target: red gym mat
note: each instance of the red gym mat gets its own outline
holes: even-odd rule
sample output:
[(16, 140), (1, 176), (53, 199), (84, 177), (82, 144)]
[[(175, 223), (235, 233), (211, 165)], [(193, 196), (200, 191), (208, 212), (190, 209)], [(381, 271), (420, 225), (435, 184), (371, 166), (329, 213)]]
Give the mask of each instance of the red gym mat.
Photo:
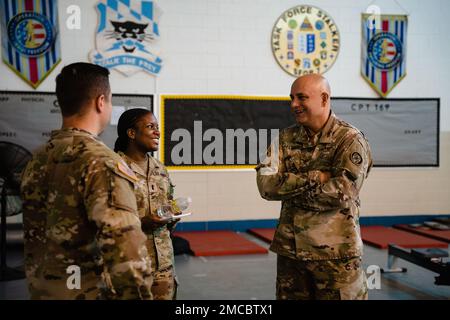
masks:
[(361, 228), (361, 232), (363, 241), (368, 244), (379, 248), (386, 249), (390, 243), (406, 248), (433, 248), (431, 247), (447, 248), (448, 245), (444, 242), (422, 236), (401, 230), (380, 226), (366, 226)]
[(268, 243), (271, 243), (273, 239), (275, 233), (275, 229), (273, 228), (252, 228), (254, 229), (249, 229), (248, 232), (253, 235)]
[(394, 228), (400, 229), (409, 232), (417, 234), (440, 241), (444, 241), (445, 242), (450, 243), (450, 230), (434, 230), (430, 228), (426, 227), (421, 227), (415, 228), (408, 225), (394, 225)]
[(185, 239), (189, 242), (191, 250), (192, 250), (195, 256), (217, 256), (243, 254), (263, 254), (268, 253), (268, 250), (248, 240), (235, 232), (229, 231), (201, 231), (185, 232), (181, 231), (175, 233), (175, 235)]

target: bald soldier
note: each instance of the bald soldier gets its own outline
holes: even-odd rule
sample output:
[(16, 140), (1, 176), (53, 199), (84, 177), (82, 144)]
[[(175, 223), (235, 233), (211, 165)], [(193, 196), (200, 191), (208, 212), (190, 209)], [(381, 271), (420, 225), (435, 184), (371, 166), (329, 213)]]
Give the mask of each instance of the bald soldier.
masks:
[(110, 121), (112, 106), (112, 97), (108, 77), (109, 71), (103, 67), (86, 63), (76, 63), (64, 67), (56, 79), (56, 93), (63, 118), (62, 129), (52, 132), (50, 140), (37, 151), (24, 171), (21, 188), (23, 198), (25, 265), (31, 299), (152, 299), (151, 261), (145, 245), (146, 237), (142, 231), (137, 209), (134, 187), (138, 179), (122, 159), (99, 140), (98, 136)]
[(265, 161), (257, 166), (257, 183), (260, 194), (266, 200), (282, 201), (282, 207), (275, 235), (270, 249), (277, 254), (277, 270), (276, 293), (277, 299), (367, 299), (366, 277), (361, 264), (362, 250), (359, 222), (359, 210), (360, 206), (359, 193), (372, 165), (371, 151), (367, 141), (359, 130), (336, 117), (330, 106), (330, 87), (325, 77), (315, 74), (298, 77), (291, 86), (291, 109), (298, 124), (281, 130), (278, 139), (272, 143)]

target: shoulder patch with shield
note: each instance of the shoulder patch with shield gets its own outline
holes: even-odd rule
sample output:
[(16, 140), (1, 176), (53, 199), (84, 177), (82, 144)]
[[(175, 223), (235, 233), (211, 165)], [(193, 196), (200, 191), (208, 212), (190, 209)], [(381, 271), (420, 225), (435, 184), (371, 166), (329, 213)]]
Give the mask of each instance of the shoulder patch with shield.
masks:
[(357, 152), (353, 152), (350, 157), (351, 162), (356, 165), (360, 165), (362, 162), (362, 156)]

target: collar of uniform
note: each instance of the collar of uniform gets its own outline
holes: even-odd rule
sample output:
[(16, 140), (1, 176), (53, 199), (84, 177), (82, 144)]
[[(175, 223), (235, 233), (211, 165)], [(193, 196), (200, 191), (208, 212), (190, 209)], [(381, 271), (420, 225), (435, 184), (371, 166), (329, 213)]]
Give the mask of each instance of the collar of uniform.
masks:
[(143, 172), (142, 168), (131, 159), (125, 154), (121, 151), (118, 151), (118, 153), (125, 161), (133, 172), (137, 174), (146, 178), (146, 174)]
[(71, 127), (66, 127), (68, 128), (64, 128), (57, 130), (53, 130), (51, 133), (51, 138), (53, 138), (57, 136), (72, 136), (74, 135), (87, 136), (91, 137), (97, 140), (99, 140), (98, 136), (95, 135), (83, 129)]
[(330, 111), (330, 115), (327, 121), (321, 131), (316, 134), (320, 136), (315, 143), (311, 141), (306, 129), (304, 126), (298, 125), (299, 129), (295, 137), (295, 141), (303, 145), (310, 146), (314, 146), (320, 143), (331, 143), (332, 139), (331, 138), (332, 129), (334, 126), (336, 119), (334, 112)]
[(333, 111), (330, 111), (330, 115), (326, 123), (321, 132), (321, 135), (319, 139), (318, 143), (331, 143), (332, 141), (332, 137), (331, 137), (333, 130), (332, 130), (336, 122), (336, 116)]
[(297, 124), (298, 131), (294, 132), (294, 141), (301, 144), (307, 144), (309, 140), (308, 135), (304, 126)]
[(149, 155), (148, 156), (149, 160), (148, 162), (149, 166), (149, 170), (158, 169), (160, 169), (160, 166), (158, 162), (153, 156)]

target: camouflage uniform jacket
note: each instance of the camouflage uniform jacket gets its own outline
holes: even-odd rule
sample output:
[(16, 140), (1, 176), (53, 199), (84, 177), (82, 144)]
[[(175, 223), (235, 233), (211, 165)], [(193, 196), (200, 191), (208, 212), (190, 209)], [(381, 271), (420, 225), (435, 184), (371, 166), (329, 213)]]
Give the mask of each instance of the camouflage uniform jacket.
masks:
[[(21, 191), (23, 200), (25, 264), (27, 278), (32, 299), (93, 299), (97, 298), (120, 299), (151, 299), (152, 276), (151, 263), (145, 244), (145, 238), (137, 212), (134, 184), (137, 178), (122, 159), (93, 135), (83, 130), (71, 128), (53, 131), (49, 141), (36, 152), (23, 173)], [(69, 289), (67, 285), (71, 273), (66, 272), (71, 264), (79, 267), (81, 278), (80, 289)]]
[(152, 263), (154, 270), (159, 271), (166, 270), (173, 265), (174, 254), (170, 232), (174, 225), (170, 224), (157, 227), (151, 223), (149, 216), (157, 214), (157, 209), (163, 205), (169, 205), (169, 201), (173, 199), (173, 186), (170, 180), (168, 172), (164, 165), (152, 156), (148, 155), (148, 171), (147, 175), (143, 172), (142, 168), (122, 152), (118, 153), (127, 163), (139, 179), (138, 184), (139, 191), (136, 195), (139, 215), (141, 219), (143, 231), (147, 236), (147, 248), (152, 259)]
[[(270, 250), (290, 258), (302, 260), (326, 260), (362, 256), (362, 243), (359, 224), (359, 213), (360, 207), (359, 192), (372, 165), (371, 151), (367, 141), (359, 130), (339, 119), (332, 112), (323, 129), (311, 140), (303, 126), (297, 125), (281, 130), (279, 136), (278, 159), (270, 159), (271, 153), (269, 148), (267, 160), (256, 167), (258, 188), (262, 197), (267, 200), (282, 200), (281, 214)], [(332, 173), (330, 180), (322, 184), (319, 177), (320, 170)], [(275, 169), (267, 171), (271, 166)]]

